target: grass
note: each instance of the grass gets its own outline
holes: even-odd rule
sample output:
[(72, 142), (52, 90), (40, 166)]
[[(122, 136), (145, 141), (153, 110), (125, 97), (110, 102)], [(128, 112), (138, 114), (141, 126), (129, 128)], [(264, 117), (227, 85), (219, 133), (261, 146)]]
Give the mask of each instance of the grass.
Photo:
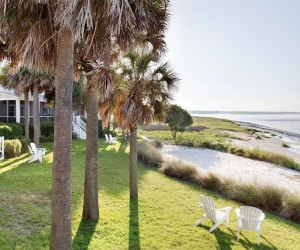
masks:
[[(85, 149), (83, 141), (75, 140), (73, 144), (72, 195), (72, 219), (73, 249), (197, 249), (300, 249), (299, 233), (300, 229), (299, 225), (269, 214), (262, 227), (262, 245), (258, 248), (256, 234), (251, 232), (243, 232), (240, 242), (236, 243), (236, 226), (237, 222), (234, 210), (241, 205), (191, 184), (162, 175), (157, 169), (138, 165), (139, 200), (129, 201), (128, 144), (107, 145), (100, 142), (99, 151), (99, 183), (100, 219), (98, 223), (85, 222), (81, 221), (83, 185), (84, 177), (84, 161)], [(6, 168), (0, 175), (0, 243), (1, 249), (49, 249), (50, 221), (50, 203), (52, 152), (52, 143), (41, 145), (47, 148), (47, 155), (44, 164), (23, 162), (29, 157), (25, 154), (10, 160), (5, 160), (0, 163), (0, 170)], [(219, 207), (232, 206), (233, 210), (230, 216), (230, 226), (228, 230), (223, 224), (211, 235), (207, 229), (212, 226), (212, 222), (206, 221), (203, 226), (197, 227), (194, 224), (204, 212), (199, 207), (199, 198), (201, 194), (208, 195), (213, 198)], [(7, 169), (11, 164), (15, 164), (13, 168)]]
[[(293, 159), (283, 155), (262, 150), (257, 148), (253, 149), (246, 149), (229, 143), (226, 139), (230, 138), (229, 134), (223, 131), (245, 132), (250, 134), (255, 132), (253, 130), (249, 130), (230, 121), (216, 118), (198, 117), (193, 117), (194, 122), (193, 126), (201, 126), (206, 128), (199, 131), (187, 131), (178, 135), (175, 144), (191, 147), (197, 147), (204, 148), (226, 152), (247, 158), (263, 161), (279, 165), (296, 170), (300, 170), (300, 163), (295, 162)], [(151, 139), (168, 141), (168, 143), (174, 143), (171, 132), (167, 130), (148, 130), (139, 129), (139, 136), (145, 136), (151, 138)], [(262, 139), (262, 137), (256, 134), (256, 139)], [(232, 136), (234, 137), (230, 139), (240, 139), (242, 138)]]

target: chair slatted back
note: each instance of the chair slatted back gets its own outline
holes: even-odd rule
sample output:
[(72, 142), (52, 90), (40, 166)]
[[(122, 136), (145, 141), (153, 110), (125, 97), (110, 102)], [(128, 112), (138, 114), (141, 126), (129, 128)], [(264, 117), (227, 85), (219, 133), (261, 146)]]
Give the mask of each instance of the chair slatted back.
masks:
[(37, 149), (35, 143), (30, 143), (31, 148), (34, 155), (38, 154), (37, 153)]
[(109, 138), (107, 134), (105, 134), (106, 143), (107, 142), (109, 142)]
[(214, 221), (216, 221), (216, 216), (215, 205), (213, 200), (206, 196), (201, 196), (201, 202), (203, 206), (204, 211), (205, 209), (206, 216), (210, 219)]
[(113, 138), (111, 134), (109, 134), (109, 138), (112, 142), (113, 140)]
[(240, 209), (240, 218), (242, 223), (242, 227), (246, 229), (252, 230), (256, 230), (258, 226), (259, 222), (259, 218), (261, 217), (262, 211), (259, 209), (254, 207), (246, 206), (242, 206)]
[(28, 148), (31, 155), (35, 155), (31, 147), (28, 145)]

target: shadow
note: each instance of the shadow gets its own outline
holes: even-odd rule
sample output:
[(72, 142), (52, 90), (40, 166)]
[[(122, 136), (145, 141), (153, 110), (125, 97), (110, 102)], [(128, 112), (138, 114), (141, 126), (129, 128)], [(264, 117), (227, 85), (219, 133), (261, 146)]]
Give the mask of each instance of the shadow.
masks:
[(140, 243), (139, 224), (138, 203), (138, 199), (135, 199), (131, 198), (130, 201), (130, 206), (129, 225), (129, 244), (128, 249), (133, 250), (141, 249), (140, 248)]
[[(240, 235), (240, 239), (238, 243), (236, 237), (236, 232), (229, 228), (227, 228), (223, 230), (218, 227), (214, 230), (212, 234), (214, 235), (217, 241), (220, 248), (218, 249), (226, 250), (230, 250), (234, 248), (237, 244), (243, 246), (244, 249), (267, 249), (265, 250), (278, 249), (275, 246), (265, 239), (265, 237), (261, 236), (262, 239), (266, 240), (266, 242), (271, 245), (269, 245), (262, 243), (261, 243), (260, 247), (257, 243), (257, 240), (256, 242), (252, 242), (247, 239), (242, 232)], [(197, 227), (202, 228), (208, 231), (210, 227), (211, 226), (203, 225), (202, 224)]]
[(75, 236), (73, 240), (73, 249), (79, 249), (84, 250), (88, 249), (91, 240), (98, 222), (87, 221), (83, 221), (82, 219), (78, 228)]
[(17, 162), (29, 157), (29, 154), (27, 153), (25, 153), (23, 154), (18, 157), (13, 158), (9, 159), (5, 159), (1, 162), (0, 163), (0, 168), (3, 168), (11, 165)]
[(126, 149), (129, 144), (128, 142), (122, 142), (122, 140), (118, 151), (118, 152), (122, 152), (125, 153)]

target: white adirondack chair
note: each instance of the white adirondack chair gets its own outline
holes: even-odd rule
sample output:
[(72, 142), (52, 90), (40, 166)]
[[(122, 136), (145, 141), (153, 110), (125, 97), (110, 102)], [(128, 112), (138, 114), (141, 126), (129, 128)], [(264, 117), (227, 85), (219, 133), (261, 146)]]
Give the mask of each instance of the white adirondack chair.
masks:
[(0, 160), (3, 160), (4, 158), (4, 136), (0, 137)]
[(35, 143), (30, 143), (30, 145), (33, 151), (40, 151), (41, 152), (44, 157), (45, 155), (46, 149), (44, 148), (36, 148), (36, 147)]
[(215, 223), (209, 230), (210, 233), (214, 231), (222, 222), (226, 221), (226, 226), (228, 229), (229, 223), (229, 217), (231, 209), (231, 207), (226, 207), (218, 209), (216, 208), (215, 207), (214, 201), (208, 197), (204, 196), (201, 196), (200, 200), (201, 202), (199, 206), (203, 208), (205, 212), (202, 216), (196, 223), (197, 226), (201, 224), (204, 220), (209, 219), (213, 221)]
[(30, 163), (35, 161), (38, 160), (42, 163), (43, 157), (43, 155), (41, 151), (34, 150), (28, 145), (29, 152), (31, 153), (31, 156), (28, 161)]
[(112, 136), (113, 135), (109, 134), (109, 138), (111, 142), (116, 142), (117, 140), (117, 138)]
[(111, 144), (116, 143), (116, 140), (111, 140), (107, 134), (105, 134), (105, 137), (106, 141), (104, 142)]
[(243, 206), (239, 209), (236, 209), (236, 213), (238, 218), (237, 235), (237, 241), (239, 241), (240, 231), (242, 229), (249, 230), (257, 232), (258, 236), (258, 243), (260, 246), (261, 225), (265, 217), (265, 215), (260, 209), (253, 207), (247, 206)]

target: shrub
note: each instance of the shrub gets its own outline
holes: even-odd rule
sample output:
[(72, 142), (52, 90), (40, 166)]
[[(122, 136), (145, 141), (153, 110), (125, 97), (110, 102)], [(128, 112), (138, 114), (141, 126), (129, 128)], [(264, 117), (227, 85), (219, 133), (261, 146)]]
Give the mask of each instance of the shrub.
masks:
[(49, 137), (49, 139), (53, 138), (52, 139), (53, 142), (54, 128), (54, 121), (41, 121), (40, 130), (41, 128), (41, 135), (45, 137)]
[(18, 139), (22, 137), (23, 133), (23, 129), (21, 125), (17, 123), (0, 123), (0, 136), (4, 136), (5, 140), (14, 139)]
[(219, 191), (220, 190), (222, 186), (221, 185), (221, 180), (216, 174), (212, 173), (208, 173), (208, 174), (202, 176), (200, 182), (204, 188), (215, 191)]
[(174, 161), (167, 161), (162, 164), (161, 171), (168, 176), (177, 178), (178, 179), (187, 181), (192, 182), (194, 182), (198, 173), (195, 167), (196, 166), (191, 165), (191, 164), (176, 160), (172, 160)]
[(289, 148), (289, 145), (285, 143), (282, 143), (282, 147)]
[(163, 147), (163, 143), (159, 140), (155, 140), (152, 142), (155, 147), (158, 148), (162, 148)]
[(282, 216), (297, 222), (300, 223), (300, 197), (298, 196), (290, 195), (284, 200), (283, 204), (283, 208), (281, 212), (281, 214)]
[(21, 143), (19, 139), (14, 139), (16, 140), (5, 140), (4, 145), (4, 152), (5, 158), (11, 158), (19, 156), (21, 153), (21, 147), (22, 147)]
[(30, 143), (31, 142), (27, 139), (23, 137), (24, 138), (19, 139), (21, 144), (21, 153), (24, 153), (28, 151), (28, 146)]
[(138, 160), (145, 164), (145, 165), (153, 167), (160, 167), (163, 161), (163, 157), (162, 156), (154, 147), (150, 142), (142, 141), (144, 142), (142, 142), (138, 144), (137, 153)]

